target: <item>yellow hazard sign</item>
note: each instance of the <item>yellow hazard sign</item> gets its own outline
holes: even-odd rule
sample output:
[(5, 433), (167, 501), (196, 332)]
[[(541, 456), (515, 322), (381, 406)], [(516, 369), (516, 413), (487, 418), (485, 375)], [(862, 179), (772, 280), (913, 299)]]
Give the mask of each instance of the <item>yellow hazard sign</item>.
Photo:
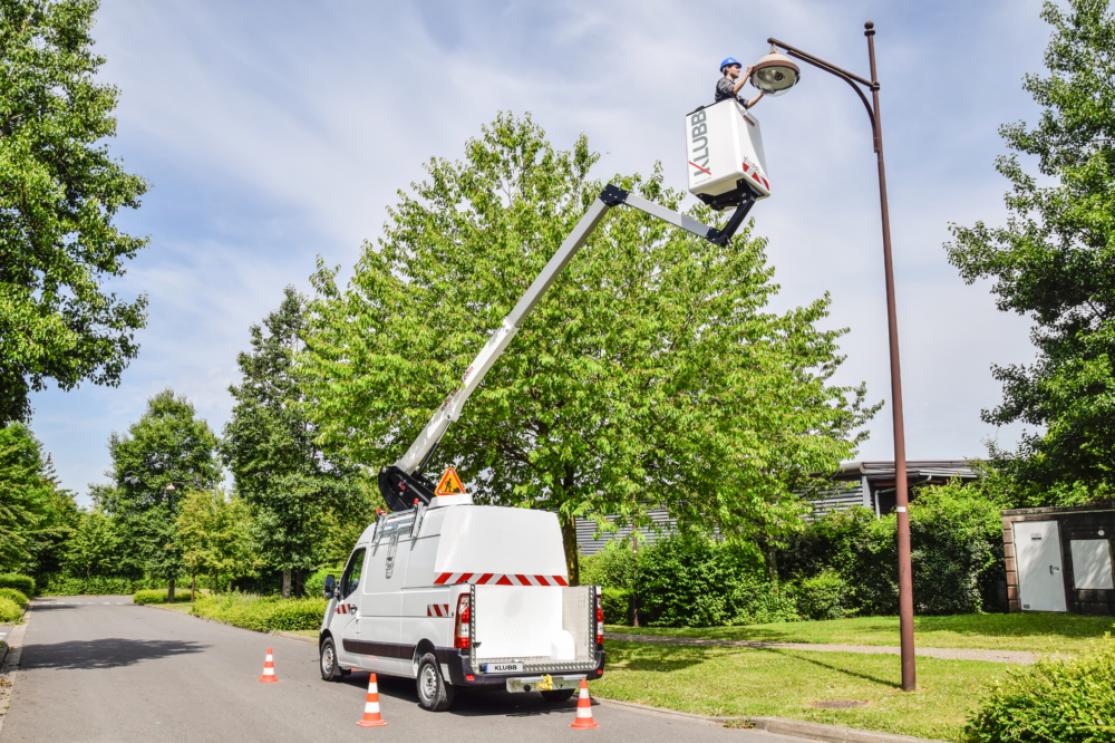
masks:
[(440, 496), (463, 495), (467, 494), (461, 481), (458, 475), (453, 467), (448, 467), (442, 476), (435, 491), (435, 495)]

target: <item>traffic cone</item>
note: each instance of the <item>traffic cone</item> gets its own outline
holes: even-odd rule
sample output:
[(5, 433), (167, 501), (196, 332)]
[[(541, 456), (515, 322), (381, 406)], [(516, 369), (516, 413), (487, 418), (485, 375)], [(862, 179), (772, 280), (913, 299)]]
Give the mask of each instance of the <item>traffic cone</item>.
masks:
[(382, 719), (380, 712), (378, 692), (377, 678), (375, 673), (371, 673), (369, 677), (369, 682), (363, 716), (356, 724), (360, 726), (369, 727), (384, 726), (388, 723)]
[(275, 672), (273, 659), (272, 648), (268, 647), (266, 652), (263, 670), (258, 680), (262, 683), (277, 683), (279, 680)]
[(591, 706), (591, 702), (586, 679), (582, 679), (580, 685), (576, 714), (576, 718), (570, 727), (577, 729), (591, 729), (599, 727), (593, 718)]

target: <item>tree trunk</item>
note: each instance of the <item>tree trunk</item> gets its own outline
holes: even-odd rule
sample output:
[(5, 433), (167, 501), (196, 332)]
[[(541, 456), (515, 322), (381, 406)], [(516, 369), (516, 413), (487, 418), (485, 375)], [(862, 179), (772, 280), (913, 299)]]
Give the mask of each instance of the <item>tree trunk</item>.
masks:
[(191, 603), (195, 601), (196, 597), (196, 573), (191, 573), (191, 592), (190, 599)]
[(291, 596), (292, 572), (290, 568), (285, 568), (282, 572), (282, 597), (288, 600)]
[(173, 603), (175, 598), (175, 579), (171, 578), (168, 584), (168, 588), (167, 599), (169, 603)]
[(576, 521), (574, 516), (568, 516), (561, 519), (561, 527), (564, 547), (566, 555), (568, 573), (570, 585), (579, 585), (580, 581), (579, 568), (579, 557), (576, 536)]
[(295, 596), (301, 598), (304, 594), (304, 585), (305, 569), (299, 568), (293, 572), (293, 591)]

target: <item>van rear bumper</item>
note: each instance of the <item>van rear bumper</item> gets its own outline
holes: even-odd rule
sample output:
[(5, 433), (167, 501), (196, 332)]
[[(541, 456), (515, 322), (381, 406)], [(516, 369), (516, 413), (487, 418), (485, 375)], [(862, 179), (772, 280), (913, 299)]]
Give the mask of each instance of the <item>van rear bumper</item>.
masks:
[[(451, 685), (469, 687), (489, 687), (493, 686), (508, 687), (508, 680), (515, 679), (537, 678), (540, 674), (540, 670), (532, 670), (514, 673), (473, 673), (471, 666), (471, 657), (463, 651), (450, 648), (438, 648), (435, 653), (440, 663), (448, 668), (449, 675), (448, 680)], [(599, 678), (603, 675), (605, 663), (605, 652), (602, 646), (597, 646), (594, 665), (585, 667), (583, 671), (560, 670), (552, 673), (555, 680), (560, 676), (582, 675), (591, 680)]]

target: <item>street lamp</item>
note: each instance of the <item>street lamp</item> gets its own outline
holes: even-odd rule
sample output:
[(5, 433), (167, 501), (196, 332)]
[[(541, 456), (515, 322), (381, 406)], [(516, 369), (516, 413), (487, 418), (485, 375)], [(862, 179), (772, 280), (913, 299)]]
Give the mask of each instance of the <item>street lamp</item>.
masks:
[[(913, 618), (913, 601), (905, 446), (898, 336), (889, 217), (879, 105), (879, 90), (874, 43), (875, 25), (869, 20), (864, 25), (867, 42), (871, 80), (866, 79), (774, 38), (768, 38), (772, 51), (753, 66), (750, 82), (769, 96), (783, 93), (800, 81), (800, 70), (789, 57), (799, 60), (831, 74), (847, 82), (861, 99), (871, 120), (874, 150), (877, 157), (889, 338), (890, 370), (896, 493), (902, 684), (903, 691), (916, 690)], [(872, 100), (868, 101), (865, 89), (871, 92)]]

